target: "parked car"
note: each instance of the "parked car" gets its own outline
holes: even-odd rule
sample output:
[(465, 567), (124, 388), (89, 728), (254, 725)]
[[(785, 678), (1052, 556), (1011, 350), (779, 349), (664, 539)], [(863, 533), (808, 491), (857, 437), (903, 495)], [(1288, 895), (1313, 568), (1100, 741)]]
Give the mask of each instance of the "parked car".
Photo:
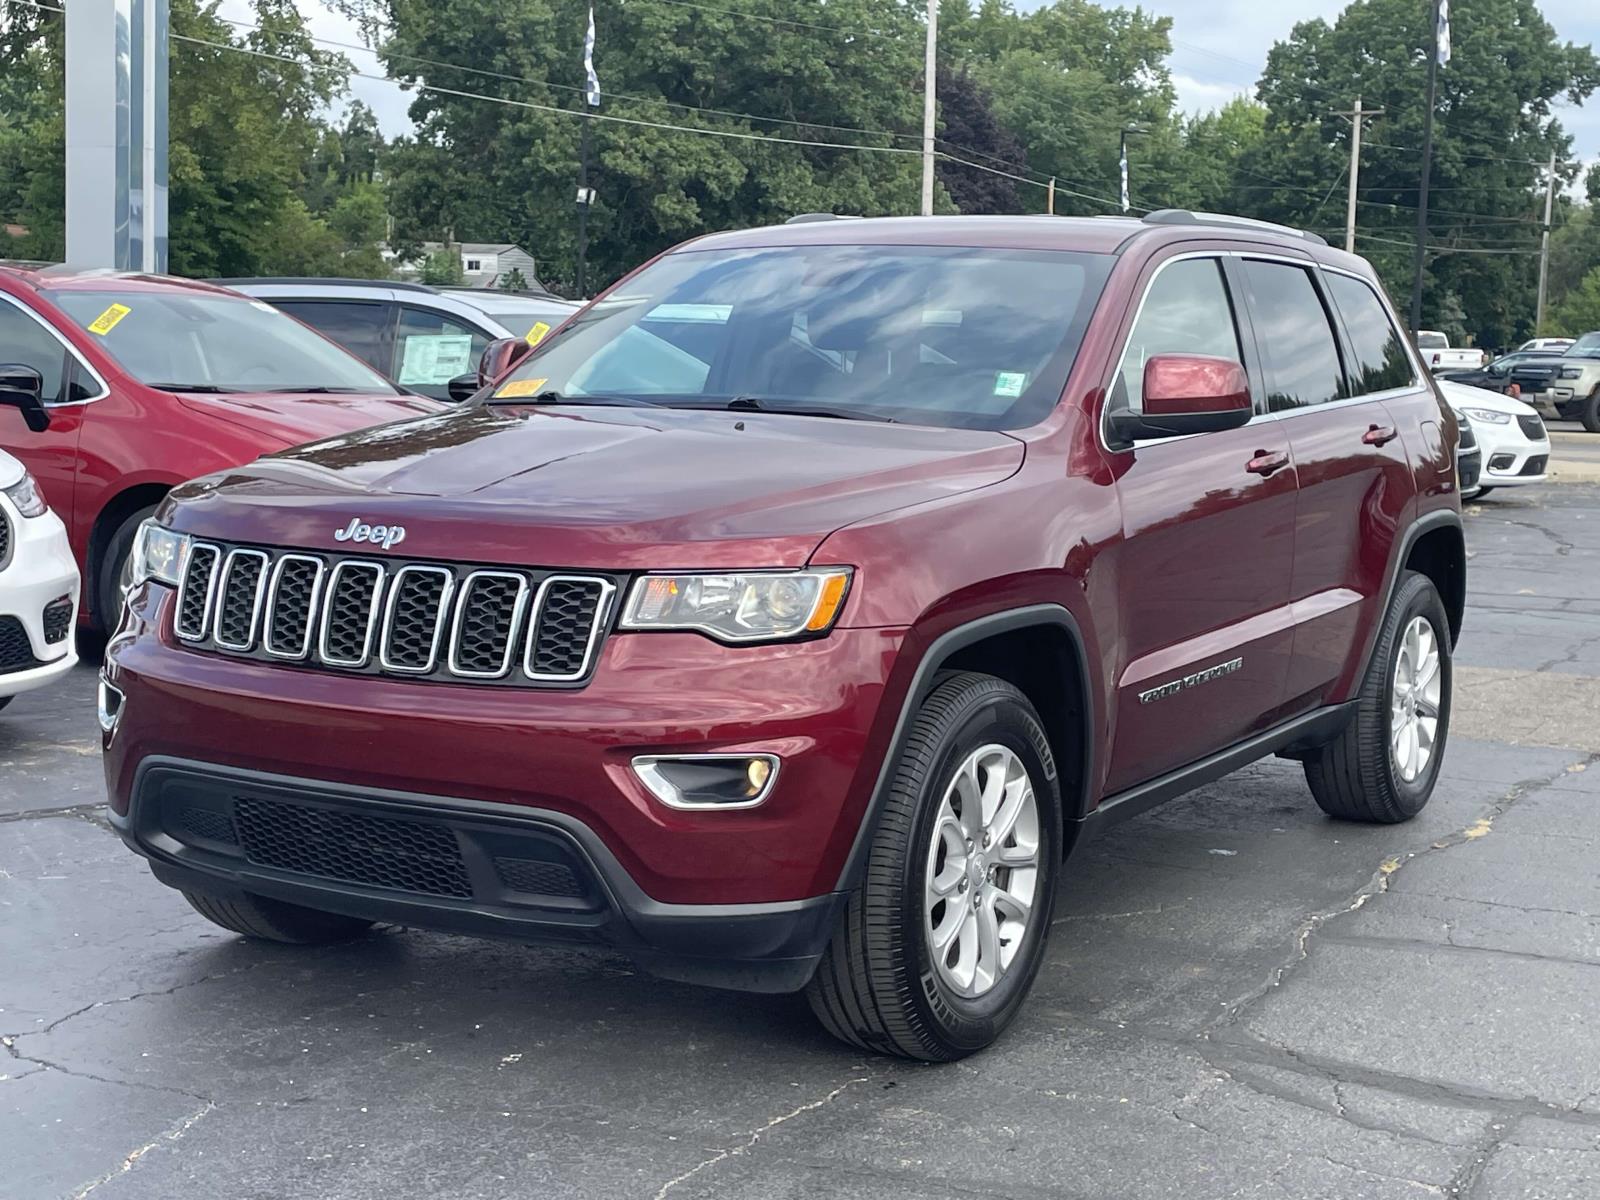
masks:
[[(346, 352), (265, 304), (209, 285), (163, 277), (0, 267), (0, 363), (13, 385), (0, 410), (0, 446), (24, 462), (67, 525), (84, 583), (84, 616), (108, 633), (116, 619), (120, 582), (135, 531), (172, 487), (192, 477), (237, 465), (301, 442), (439, 409), (430, 399), (408, 396)], [(24, 378), (37, 380), (30, 395)]]
[(1301, 759), (1313, 797), (1340, 820), (1404, 822), (1429, 801), (1446, 743), (1466, 568), (1454, 456), (1458, 430), (1365, 261), (1278, 226), (1172, 211), (1135, 219), (953, 217), (824, 221), (714, 235), (658, 258), (591, 304), (468, 407), (297, 450), (178, 489), (145, 527), (126, 621), (103, 667), (111, 821), (158, 876), (224, 929), (282, 942), (336, 942), (379, 921), (527, 938), (602, 940), (663, 976), (758, 991), (805, 989), (824, 1026), (859, 1048), (926, 1059), (955, 1059), (989, 1044), (1015, 1015), (1044, 957), (1064, 854), (1083, 837), (1267, 754)]
[(1488, 356), (1483, 350), (1474, 348), (1454, 348), (1450, 346), (1446, 335), (1437, 331), (1421, 330), (1416, 332), (1416, 344), (1432, 371), (1481, 368), (1488, 360)]
[(579, 306), (551, 295), (530, 295), (466, 288), (443, 289), (420, 284), (329, 279), (262, 278), (215, 281), (268, 302), (332, 338), (408, 390), (442, 401), (450, 400), (449, 381), (473, 370), (489, 342), (504, 338), (538, 340), (576, 311)]
[(1522, 394), (1552, 417), (1580, 420), (1588, 432), (1600, 433), (1600, 331), (1584, 334), (1558, 356), (1538, 357), (1515, 367), (1511, 376), (1521, 385)]
[(1496, 488), (1541, 483), (1546, 480), (1551, 449), (1548, 433), (1537, 411), (1529, 405), (1509, 396), (1447, 380), (1439, 380), (1442, 393), (1459, 418), (1469, 424), (1481, 454), (1481, 468), (1476, 495), (1481, 498)]
[(1463, 500), (1476, 497), (1480, 490), (1479, 483), (1482, 470), (1482, 451), (1478, 444), (1471, 422), (1467, 419), (1458, 417), (1458, 437), (1456, 455), (1458, 489)]
[(1570, 347), (1575, 339), (1566, 337), (1541, 337), (1528, 340), (1518, 347), (1518, 352), (1561, 353)]
[(1541, 361), (1548, 356), (1540, 352), (1519, 350), (1499, 357), (1481, 367), (1472, 369), (1434, 371), (1436, 379), (1452, 381), (1497, 392), (1514, 397), (1521, 397), (1522, 384), (1516, 377), (1516, 369), (1519, 365)]
[[(50, 510), (33, 479), (18, 460), (0, 450), (0, 711), (6, 708), (17, 695), (44, 686), (70, 671), (77, 661), (73, 629), (80, 580), (62, 521)], [(12, 377), (0, 368), (0, 404), (12, 388)]]

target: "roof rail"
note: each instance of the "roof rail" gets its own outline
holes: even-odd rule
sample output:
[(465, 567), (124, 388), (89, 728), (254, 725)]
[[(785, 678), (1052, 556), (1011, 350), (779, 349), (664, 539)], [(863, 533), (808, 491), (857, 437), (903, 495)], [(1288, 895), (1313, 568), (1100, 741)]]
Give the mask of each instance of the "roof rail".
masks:
[(852, 215), (838, 214), (827, 212), (814, 212), (795, 215), (785, 221), (785, 225), (815, 223), (839, 220), (851, 220), (859, 218)]
[(378, 280), (336, 277), (294, 276), (268, 276), (264, 277), (246, 277), (214, 278), (206, 281), (223, 287), (235, 287), (246, 285), (314, 284), (320, 286), (373, 286), (393, 288), (399, 290), (438, 294), (440, 289), (430, 285), (415, 282), (395, 280)]
[(1294, 237), (1321, 245), (1327, 245), (1327, 240), (1315, 233), (1276, 223), (1245, 217), (1205, 212), (1197, 212), (1181, 209), (1163, 209), (1148, 213), (1142, 219), (1144, 223), (1162, 225), (1197, 225), (1262, 231)]

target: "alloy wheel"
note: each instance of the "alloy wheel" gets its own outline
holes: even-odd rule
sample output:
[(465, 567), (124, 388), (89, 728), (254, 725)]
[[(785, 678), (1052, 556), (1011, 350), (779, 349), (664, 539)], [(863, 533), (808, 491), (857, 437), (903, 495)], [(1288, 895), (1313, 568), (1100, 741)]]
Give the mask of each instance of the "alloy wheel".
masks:
[(1442, 663), (1436, 631), (1426, 616), (1416, 615), (1408, 622), (1400, 639), (1392, 683), (1390, 722), (1390, 747), (1396, 773), (1406, 783), (1415, 782), (1426, 770), (1433, 755), (1438, 729), (1442, 683)]

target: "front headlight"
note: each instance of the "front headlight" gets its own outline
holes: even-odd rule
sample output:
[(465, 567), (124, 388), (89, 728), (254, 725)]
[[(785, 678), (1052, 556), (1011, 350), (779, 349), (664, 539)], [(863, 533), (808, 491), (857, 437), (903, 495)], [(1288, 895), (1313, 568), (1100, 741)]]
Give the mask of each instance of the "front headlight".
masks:
[(24, 473), (22, 479), (11, 486), (1, 489), (23, 518), (41, 517), (48, 511), (48, 507), (31, 474)]
[(130, 553), (130, 582), (133, 587), (148, 581), (156, 581), (176, 587), (180, 584), (190, 542), (189, 536), (165, 528), (152, 520), (147, 520), (138, 527)]
[(1576, 379), (1582, 376), (1583, 369), (1579, 367), (1567, 366), (1560, 369), (1560, 378), (1565, 379)]
[(622, 628), (637, 630), (696, 630), (726, 642), (772, 641), (818, 635), (830, 629), (841, 611), (851, 576), (850, 568), (832, 567), (779, 572), (655, 575), (645, 576), (634, 583), (621, 622)]
[(1498, 425), (1505, 425), (1510, 423), (1512, 419), (1509, 414), (1478, 408), (1464, 408), (1460, 411), (1473, 420), (1484, 423)]

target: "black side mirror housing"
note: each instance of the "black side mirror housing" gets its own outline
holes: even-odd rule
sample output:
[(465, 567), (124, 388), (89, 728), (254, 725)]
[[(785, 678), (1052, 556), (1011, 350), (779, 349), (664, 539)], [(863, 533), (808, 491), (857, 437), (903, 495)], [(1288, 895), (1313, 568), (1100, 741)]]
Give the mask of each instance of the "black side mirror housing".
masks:
[(450, 400), (457, 403), (463, 403), (471, 399), (480, 389), (480, 379), (477, 373), (470, 373), (453, 377), (447, 384), (447, 392)]
[(29, 431), (40, 433), (48, 429), (51, 422), (50, 415), (42, 400), (43, 380), (39, 372), (23, 364), (0, 364), (0, 403), (20, 409)]

